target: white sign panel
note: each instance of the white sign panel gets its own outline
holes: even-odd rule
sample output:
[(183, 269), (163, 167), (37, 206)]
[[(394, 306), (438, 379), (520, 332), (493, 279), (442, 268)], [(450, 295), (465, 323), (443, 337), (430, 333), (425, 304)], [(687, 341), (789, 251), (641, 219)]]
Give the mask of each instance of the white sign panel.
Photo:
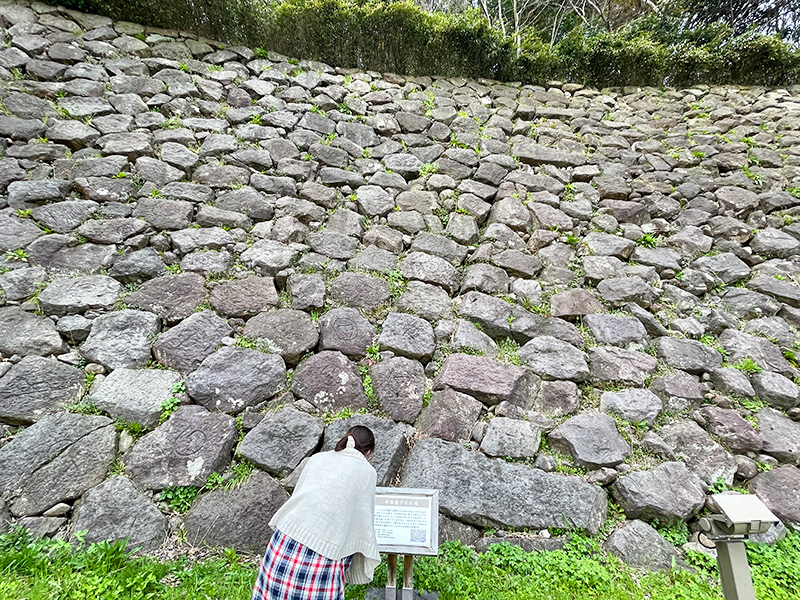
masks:
[(376, 537), (380, 552), (394, 554), (438, 555), (438, 491), (406, 488), (376, 488), (374, 525)]

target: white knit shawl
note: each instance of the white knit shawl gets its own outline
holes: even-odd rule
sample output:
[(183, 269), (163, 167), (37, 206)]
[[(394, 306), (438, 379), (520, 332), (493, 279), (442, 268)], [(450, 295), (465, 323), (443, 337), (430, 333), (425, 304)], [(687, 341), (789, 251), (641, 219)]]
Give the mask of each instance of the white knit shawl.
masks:
[(332, 451), (315, 454), (307, 461), (291, 497), (275, 514), (270, 521), (269, 525), (321, 555), (332, 560), (338, 560), (351, 555), (355, 555), (346, 575), (347, 583), (363, 584), (372, 581), (374, 570), (380, 561), (374, 530), (374, 502), (377, 473), (360, 451), (348, 447), (338, 452)]

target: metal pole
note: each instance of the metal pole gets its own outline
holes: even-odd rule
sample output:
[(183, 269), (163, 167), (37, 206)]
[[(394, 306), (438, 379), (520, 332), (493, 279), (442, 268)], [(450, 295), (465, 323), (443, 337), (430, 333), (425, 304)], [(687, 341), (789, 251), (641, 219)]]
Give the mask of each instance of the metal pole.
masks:
[(756, 600), (744, 543), (740, 540), (716, 540), (716, 546), (718, 557), (718, 564), (725, 600)]
[(385, 591), (385, 600), (396, 600), (397, 594), (397, 554), (387, 554), (387, 581)]
[(403, 577), (403, 583), (402, 600), (413, 600), (414, 593), (413, 588), (413, 568), (414, 556), (406, 554), (404, 557), (403, 568), (404, 572)]

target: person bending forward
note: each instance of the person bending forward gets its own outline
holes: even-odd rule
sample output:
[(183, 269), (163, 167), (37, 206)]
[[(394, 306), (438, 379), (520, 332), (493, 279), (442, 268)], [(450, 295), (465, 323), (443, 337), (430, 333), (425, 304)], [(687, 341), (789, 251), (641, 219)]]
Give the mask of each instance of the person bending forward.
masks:
[(367, 427), (355, 426), (337, 443), (335, 450), (314, 455), (307, 461), (291, 497), (275, 514), (269, 524), (274, 530), (259, 571), (251, 600), (345, 600), (345, 582), (357, 584), (369, 583), (380, 560), (374, 532), (374, 502), (377, 474), (368, 461), (374, 451), (375, 437)]

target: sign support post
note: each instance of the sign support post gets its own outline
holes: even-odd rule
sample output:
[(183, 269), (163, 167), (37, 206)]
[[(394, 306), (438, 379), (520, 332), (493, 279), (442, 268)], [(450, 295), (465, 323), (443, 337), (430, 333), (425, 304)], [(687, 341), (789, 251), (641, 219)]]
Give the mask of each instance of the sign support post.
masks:
[(414, 555), (406, 554), (404, 558), (404, 562), (403, 566), (404, 570), (402, 600), (413, 600), (413, 571)]
[(396, 600), (397, 590), (396, 591), (397, 577), (397, 554), (387, 554), (387, 578), (385, 600)]

